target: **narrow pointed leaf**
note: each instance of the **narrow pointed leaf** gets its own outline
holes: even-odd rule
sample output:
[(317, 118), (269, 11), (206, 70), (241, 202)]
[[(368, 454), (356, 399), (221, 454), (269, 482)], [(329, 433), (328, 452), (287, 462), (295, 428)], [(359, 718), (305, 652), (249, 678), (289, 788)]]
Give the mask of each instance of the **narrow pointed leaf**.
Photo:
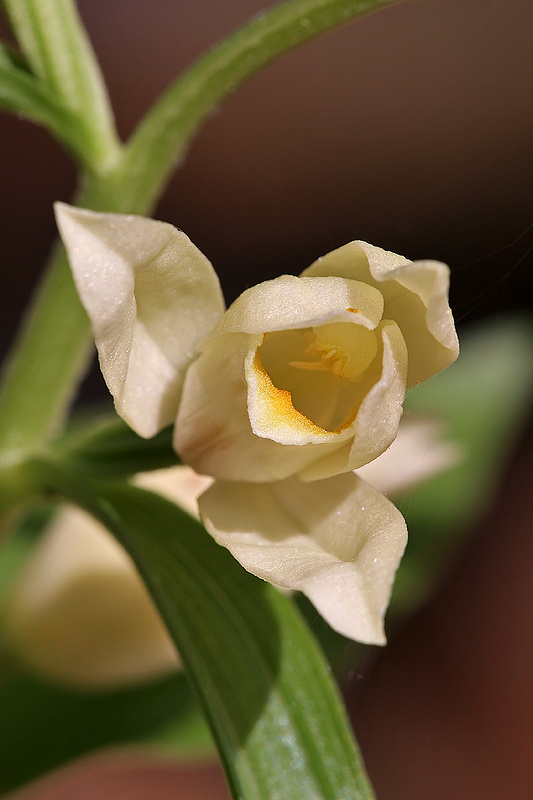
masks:
[(202, 704), (217, 743), (233, 796), (250, 800), (286, 800), (346, 798), (364, 800), (373, 797), (338, 694), (321, 653), (291, 601), (270, 586), (245, 573), (226, 550), (217, 546), (200, 524), (171, 503), (148, 492), (123, 484), (79, 484), (73, 475), (54, 473), (52, 465), (41, 465), (48, 484), (89, 510), (118, 537), (135, 561), (175, 641)]
[(82, 120), (94, 154), (93, 166), (96, 170), (115, 161), (119, 153), (119, 145), (114, 126), (112, 113), (102, 76), (93, 51), (78, 14), (74, 0), (3, 0), (5, 10), (22, 51), (39, 83), (63, 106), (74, 113)]
[(94, 144), (83, 122), (77, 114), (62, 104), (46, 86), (29, 73), (23, 60), (0, 43), (0, 108), (46, 127), (52, 136), (62, 142), (83, 167), (89, 166), (95, 157)]

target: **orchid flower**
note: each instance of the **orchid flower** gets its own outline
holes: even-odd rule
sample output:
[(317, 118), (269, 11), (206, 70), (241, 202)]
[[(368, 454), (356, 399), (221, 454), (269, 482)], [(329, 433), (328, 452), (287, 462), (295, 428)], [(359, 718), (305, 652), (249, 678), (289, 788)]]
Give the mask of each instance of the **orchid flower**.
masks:
[(102, 370), (118, 412), (139, 435), (149, 437), (174, 422), (174, 446), (185, 463), (216, 480), (198, 501), (202, 521), (215, 540), (229, 549), (247, 570), (280, 587), (303, 591), (332, 627), (349, 638), (376, 644), (385, 643), (383, 621), (396, 569), (406, 544), (406, 524), (394, 504), (352, 471), (372, 462), (390, 446), (397, 434), (406, 388), (430, 377), (457, 358), (458, 344), (448, 300), (449, 268), (435, 261), (413, 262), (362, 242), (352, 242), (318, 260), (299, 277), (285, 275), (246, 290), (226, 311), (217, 276), (207, 259), (182, 232), (165, 223), (132, 216), (96, 213), (56, 204), (57, 223), (67, 250), (78, 292), (91, 321)]

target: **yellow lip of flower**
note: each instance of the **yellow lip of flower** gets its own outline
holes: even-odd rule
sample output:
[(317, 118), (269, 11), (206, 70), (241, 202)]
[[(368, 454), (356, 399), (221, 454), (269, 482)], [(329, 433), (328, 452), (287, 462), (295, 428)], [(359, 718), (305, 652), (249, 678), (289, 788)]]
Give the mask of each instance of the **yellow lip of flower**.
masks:
[[(382, 319), (383, 301), (379, 291), (360, 282), (327, 276), (311, 279), (283, 276), (248, 289), (227, 311), (188, 369), (175, 430), (175, 447), (185, 460), (200, 472), (230, 479), (271, 480), (299, 473), (310, 464), (352, 439), (355, 451), (343, 454), (344, 464), (324, 473), (321, 477), (354, 468), (382, 452), (394, 438), (405, 390), (406, 354), (402, 336), (394, 322)], [(305, 353), (311, 342), (329, 351), (336, 345), (346, 353), (345, 375), (334, 374), (340, 370), (310, 370), (294, 368), (290, 363), (310, 360)], [(353, 423), (359, 413), (382, 421), (370, 427)], [(320, 444), (321, 451), (308, 449)]]
[(291, 391), (281, 389), (275, 386), (270, 376), (265, 369), (258, 354), (255, 353), (248, 375), (250, 381), (255, 381), (255, 390), (263, 402), (263, 412), (267, 419), (267, 424), (269, 428), (273, 427), (273, 420), (276, 420), (279, 429), (288, 428), (293, 432), (297, 431), (302, 437), (308, 437), (310, 441), (327, 439), (329, 432), (316, 425), (306, 416), (295, 408), (292, 399)]

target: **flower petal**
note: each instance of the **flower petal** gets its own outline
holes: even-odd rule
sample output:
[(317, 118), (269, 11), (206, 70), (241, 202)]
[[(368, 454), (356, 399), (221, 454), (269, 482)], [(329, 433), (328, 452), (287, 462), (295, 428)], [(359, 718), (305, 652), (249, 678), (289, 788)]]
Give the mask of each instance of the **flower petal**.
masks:
[(359, 323), (370, 329), (375, 328), (381, 319), (383, 312), (383, 300), (379, 290), (367, 284), (341, 277), (330, 276), (318, 279), (283, 275), (277, 278), (261, 283), (246, 290), (229, 307), (213, 335), (221, 335), (231, 332), (241, 332), (253, 334), (306, 327), (325, 323), (329, 321), (353, 321), (356, 314)]
[[(248, 290), (231, 306), (188, 370), (175, 428), (174, 446), (183, 459), (199, 472), (226, 479), (264, 482), (283, 479), (311, 468), (310, 480), (351, 470), (382, 453), (390, 444), (396, 434), (405, 388), (406, 350), (399, 328), (390, 321), (380, 322), (382, 299), (377, 290), (354, 281), (334, 278), (306, 279), (284, 276)], [(340, 377), (329, 369), (315, 370), (317, 363), (301, 362), (296, 345), (296, 362), (287, 355), (279, 377), (287, 367), (299, 376), (289, 392), (274, 385), (261, 361), (268, 336), (282, 337), (269, 356), (282, 361), (287, 346), (310, 330), (321, 348), (328, 350), (338, 335), (345, 365), (339, 365)], [(335, 406), (342, 406), (340, 421), (325, 429), (310, 420), (295, 401), (294, 389), (301, 392), (300, 400), (318, 416), (335, 418)], [(340, 457), (327, 460), (349, 440), (355, 440)], [(349, 338), (357, 342), (356, 350), (363, 355), (349, 353)], [(315, 474), (313, 463), (319, 459), (327, 466)], [(374, 341), (374, 351), (357, 330)]]
[(198, 472), (230, 480), (268, 482), (299, 474), (305, 480), (316, 480), (352, 470), (380, 455), (393, 442), (400, 419), (405, 391), (406, 349), (399, 328), (392, 322), (386, 321), (377, 327), (381, 343), (376, 362), (360, 386), (362, 399), (352, 422), (337, 432), (322, 431), (294, 409), (288, 400), (272, 398), (269, 384), (262, 385), (252, 368), (257, 350), (263, 340), (262, 335), (232, 334), (211, 337), (201, 348), (201, 354), (188, 369), (174, 433), (174, 446), (180, 456)]
[[(324, 432), (317, 436), (310, 435), (305, 442), (296, 435), (293, 442), (280, 446), (278, 442), (257, 435), (250, 425), (248, 387), (245, 369), (249, 370), (266, 333), (284, 328), (291, 330), (335, 321), (347, 321), (352, 324), (356, 312), (358, 324), (370, 330), (379, 323), (382, 310), (382, 298), (375, 289), (352, 281), (334, 278), (304, 280), (291, 276), (282, 276), (249, 289), (232, 304), (211, 336), (201, 347), (199, 356), (188, 369), (175, 427), (174, 446), (183, 459), (198, 472), (234, 480), (269, 481), (284, 478), (299, 471), (317, 458), (339, 447), (347, 436)], [(295, 432), (303, 426), (294, 424)], [(318, 441), (321, 445), (318, 452), (315, 446)], [(302, 415), (292, 415), (299, 420)]]
[(110, 687), (148, 679), (175, 670), (179, 664), (176, 652), (156, 609), (131, 560), (109, 533), (88, 514), (72, 506), (65, 506), (55, 516), (39, 543), (24, 573), (12, 591), (2, 618), (3, 636), (11, 648), (32, 667), (63, 683), (90, 688)]
[(179, 402), (184, 373), (198, 345), (210, 332), (224, 311), (224, 303), (217, 276), (209, 262), (184, 233), (168, 224), (134, 216), (94, 213), (57, 203), (55, 208), (58, 226), (67, 250), (78, 292), (90, 319), (104, 377), (114, 398), (117, 411), (136, 432), (148, 438), (174, 420)]
[(396, 495), (400, 492), (414, 487), (435, 475), (457, 464), (464, 455), (461, 446), (456, 442), (441, 437), (441, 426), (437, 420), (425, 418), (402, 418), (396, 438), (390, 447), (376, 459), (357, 470), (357, 475), (382, 493)]
[(294, 478), (270, 484), (255, 484), (218, 481), (199, 498), (200, 514), (207, 529), (219, 544), (225, 546), (248, 571), (280, 587), (304, 592), (326, 620), (335, 630), (355, 640), (376, 644), (384, 644), (383, 618), (390, 596), (394, 575), (405, 546), (407, 534), (405, 523), (399, 511), (382, 495), (350, 473), (309, 484)]
[(409, 355), (408, 387), (425, 380), (454, 361), (458, 354), (458, 343), (451, 311), (448, 304), (449, 268), (444, 264), (434, 261), (413, 261), (360, 241), (354, 241), (322, 257), (303, 272), (301, 276), (323, 276), (334, 275), (368, 283), (378, 288), (383, 295), (385, 303), (384, 317), (397, 322), (406, 341)]

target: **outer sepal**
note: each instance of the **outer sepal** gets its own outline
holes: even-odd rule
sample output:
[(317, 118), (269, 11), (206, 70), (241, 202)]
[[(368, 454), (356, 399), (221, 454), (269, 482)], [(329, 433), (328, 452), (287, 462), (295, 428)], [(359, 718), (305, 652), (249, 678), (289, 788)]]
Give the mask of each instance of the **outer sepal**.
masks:
[(224, 303), (218, 279), (210, 263), (186, 235), (169, 224), (135, 216), (95, 213), (58, 203), (55, 208), (58, 226), (66, 247), (78, 293), (90, 319), (104, 377), (114, 399), (117, 411), (140, 436), (149, 437), (174, 421), (179, 402), (184, 375), (198, 345), (210, 332), (224, 311)]
[(384, 317), (396, 321), (406, 341), (409, 359), (407, 385), (412, 386), (425, 380), (446, 367), (457, 358), (459, 347), (452, 314), (448, 304), (449, 268), (441, 262), (425, 260), (413, 262), (403, 257), (361, 241), (354, 241), (329, 253), (315, 262), (303, 272), (301, 276), (336, 276), (364, 282), (379, 289), (384, 299)]

